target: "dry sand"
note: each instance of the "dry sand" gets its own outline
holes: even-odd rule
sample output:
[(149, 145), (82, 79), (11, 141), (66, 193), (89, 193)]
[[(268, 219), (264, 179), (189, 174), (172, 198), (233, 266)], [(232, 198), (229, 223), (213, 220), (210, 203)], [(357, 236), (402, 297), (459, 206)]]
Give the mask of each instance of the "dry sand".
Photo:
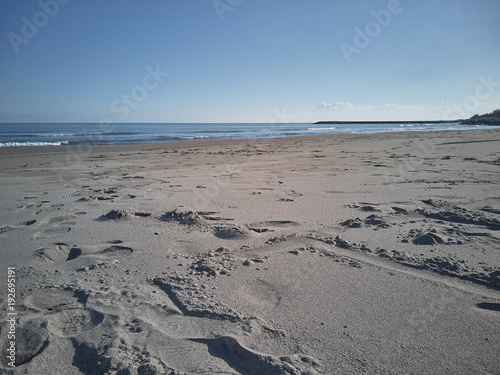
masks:
[[(477, 131), (302, 137), (272, 140), (193, 142), (146, 145), (0, 149), (1, 201), (0, 241), (1, 298), (0, 371), (7, 374), (383, 374), (500, 374), (500, 129)], [(8, 367), (8, 332), (7, 267), (16, 267), (16, 369)]]

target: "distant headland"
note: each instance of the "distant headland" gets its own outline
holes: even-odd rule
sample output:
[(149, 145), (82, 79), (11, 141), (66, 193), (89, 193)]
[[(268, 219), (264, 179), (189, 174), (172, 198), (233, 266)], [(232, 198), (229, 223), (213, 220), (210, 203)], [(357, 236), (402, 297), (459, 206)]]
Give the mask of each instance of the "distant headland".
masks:
[(458, 123), (466, 125), (500, 125), (500, 108), (490, 113), (482, 115), (477, 114), (468, 119), (444, 120), (422, 121), (318, 121), (313, 124), (431, 124), (454, 123)]
[(313, 123), (316, 124), (432, 124), (447, 123), (454, 122), (458, 123), (462, 121), (463, 120), (446, 121), (442, 120), (439, 120), (435, 121), (320, 121)]
[(471, 125), (500, 125), (500, 109), (497, 109), (492, 112), (487, 114), (481, 115), (475, 114), (477, 115), (472, 116), (470, 119), (461, 121), (462, 124)]

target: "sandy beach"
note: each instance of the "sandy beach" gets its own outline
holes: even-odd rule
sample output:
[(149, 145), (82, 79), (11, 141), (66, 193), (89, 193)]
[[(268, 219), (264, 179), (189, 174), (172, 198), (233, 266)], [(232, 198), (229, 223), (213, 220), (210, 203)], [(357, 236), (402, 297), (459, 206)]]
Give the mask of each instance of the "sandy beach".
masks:
[[(0, 149), (0, 244), (0, 270), (4, 276), (0, 288), (0, 374), (248, 374), (500, 374), (500, 129), (485, 130), (312, 136), (261, 140), (202, 141), (116, 146), (5, 147)], [(9, 300), (8, 275), (16, 295)], [(8, 354), (15, 354), (15, 369)]]

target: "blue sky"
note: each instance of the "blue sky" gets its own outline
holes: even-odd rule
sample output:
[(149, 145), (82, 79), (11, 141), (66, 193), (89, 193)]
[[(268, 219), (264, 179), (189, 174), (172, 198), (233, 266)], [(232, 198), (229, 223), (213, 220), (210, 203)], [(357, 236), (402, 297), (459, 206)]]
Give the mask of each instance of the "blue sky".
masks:
[(370, 0), (348, 1), (318, 0), (60, 0), (1, 0), (0, 5), (0, 122), (309, 122), (321, 120), (420, 120), (459, 118), (500, 108), (500, 2), (496, 0)]

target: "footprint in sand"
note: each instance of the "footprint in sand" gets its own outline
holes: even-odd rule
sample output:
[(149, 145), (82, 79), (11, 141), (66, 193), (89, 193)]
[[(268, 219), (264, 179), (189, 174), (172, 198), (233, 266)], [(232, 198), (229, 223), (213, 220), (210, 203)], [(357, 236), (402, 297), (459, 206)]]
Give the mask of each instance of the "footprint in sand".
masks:
[(42, 209), (34, 213), (36, 215), (48, 213), (59, 211), (62, 206), (63, 208), (63, 204), (54, 204)]
[(101, 324), (104, 319), (104, 315), (97, 311), (85, 307), (88, 298), (88, 294), (80, 290), (75, 290), (68, 288), (63, 289), (53, 288), (42, 290), (25, 298), (22, 304), (31, 310), (37, 311), (43, 315), (48, 314), (48, 320), (44, 319), (38, 319), (38, 321), (47, 321), (46, 328), (49, 332), (57, 336), (64, 337), (68, 337), (73, 336), (83, 331), (88, 331)]
[(213, 339), (205, 339), (191, 340), (206, 344), (209, 352), (227, 362), (232, 364), (231, 368), (242, 374), (312, 374), (319, 374), (318, 370), (320, 365), (318, 360), (313, 357), (307, 356), (302, 356), (297, 354), (289, 356), (283, 356), (279, 357), (258, 352), (251, 348), (244, 345), (244, 339), (228, 336), (223, 336)]
[(71, 247), (66, 244), (62, 243), (55, 243), (53, 244), (35, 251), (36, 255), (47, 262), (56, 263), (60, 262), (69, 261), (78, 258), (82, 253), (81, 249), (76, 247)]
[(62, 198), (69, 198), (78, 197), (83, 195), (83, 192), (74, 192), (76, 193), (72, 193), (62, 196)]
[(8, 232), (14, 229), (12, 226), (8, 225), (2, 225), (4, 226), (0, 226), (0, 234)]
[(32, 237), (33, 240), (40, 239), (45, 239), (57, 235), (61, 235), (71, 230), (71, 226), (77, 224), (73, 221), (67, 221), (74, 219), (78, 215), (82, 215), (86, 212), (79, 212), (74, 215), (68, 215), (52, 217), (45, 218), (40, 220), (40, 224), (51, 224), (53, 227), (36, 232)]
[(36, 199), (39, 197), (35, 196), (26, 196), (20, 199), (21, 200), (27, 200)]
[(135, 251), (135, 250), (129, 247), (116, 245), (116, 243), (120, 243), (123, 241), (113, 241), (114, 245), (104, 248), (103, 250), (93, 251), (90, 253), (83, 255), (85, 258), (89, 258), (97, 260), (105, 261), (110, 260), (114, 260), (125, 257), (129, 255)]
[(61, 337), (72, 337), (81, 332), (89, 331), (101, 324), (104, 319), (104, 315), (94, 310), (78, 308), (79, 309), (67, 309), (55, 314), (52, 314), (47, 323), (47, 330), (54, 335)]
[(254, 305), (266, 309), (273, 309), (277, 307), (280, 303), (282, 298), (282, 294), (278, 288), (267, 282), (263, 280), (259, 279), (250, 284), (245, 290), (242, 298)]
[(41, 261), (52, 263), (57, 263), (71, 261), (78, 259), (93, 259), (96, 261), (102, 261), (115, 260), (129, 255), (135, 250), (129, 247), (116, 245), (123, 241), (113, 241), (111, 246), (108, 246), (101, 250), (94, 249), (94, 250), (88, 250), (84, 252), (78, 246), (70, 246), (64, 243), (54, 243), (43, 247), (35, 251), (34, 253), (39, 259)]
[(44, 239), (57, 235), (61, 235), (70, 231), (72, 227), (60, 226), (62, 227), (51, 228), (37, 232), (31, 238), (35, 240), (40, 239)]
[[(28, 320), (20, 318), (17, 323), (15, 335), (16, 352), (15, 359), (15, 365), (19, 366), (29, 361), (43, 352), (49, 343), (49, 336), (47, 331), (44, 327), (44, 323), (38, 319)], [(0, 337), (0, 349), (2, 353), (7, 353), (11, 341), (8, 337), (7, 323), (2, 326)], [(10, 368), (8, 364), (10, 361), (6, 355), (2, 355), (0, 358), (1, 367)]]
[(19, 206), (17, 206), (18, 208), (23, 209), (39, 208), (43, 205), (51, 202), (49, 201), (40, 201), (38, 202), (32, 202), (25, 205)]
[(113, 245), (101, 251), (99, 254), (106, 255), (110, 257), (116, 257), (125, 256), (130, 254), (134, 251), (133, 249), (129, 247)]
[(70, 309), (81, 308), (86, 303), (88, 296), (85, 292), (77, 290), (76, 291), (70, 288), (66, 288), (49, 287), (49, 288), (40, 290), (33, 294), (27, 296), (24, 300), (22, 304), (29, 309), (45, 313), (50, 312), (56, 312), (65, 309)]
[(300, 224), (296, 222), (292, 221), (261, 221), (263, 222), (254, 223), (246, 225), (247, 228), (255, 232), (261, 233), (264, 232), (269, 231), (273, 231), (274, 228), (284, 228), (296, 226), (299, 226)]
[(75, 215), (64, 215), (66, 216), (61, 216), (45, 218), (41, 220), (40, 221), (41, 224), (49, 224), (60, 223), (66, 221), (71, 220), (75, 218)]
[(32, 224), (36, 223), (36, 220), (32, 220), (14, 225), (6, 225), (0, 226), (0, 234), (6, 233), (16, 229), (21, 228), (27, 226), (34, 225)]
[(482, 302), (483, 303), (478, 303), (477, 306), (478, 308), (487, 310), (500, 312), (500, 303), (496, 303)]
[(284, 191), (285, 196), (296, 197), (294, 198), (304, 196), (300, 193), (298, 193), (294, 190), (288, 190)]

